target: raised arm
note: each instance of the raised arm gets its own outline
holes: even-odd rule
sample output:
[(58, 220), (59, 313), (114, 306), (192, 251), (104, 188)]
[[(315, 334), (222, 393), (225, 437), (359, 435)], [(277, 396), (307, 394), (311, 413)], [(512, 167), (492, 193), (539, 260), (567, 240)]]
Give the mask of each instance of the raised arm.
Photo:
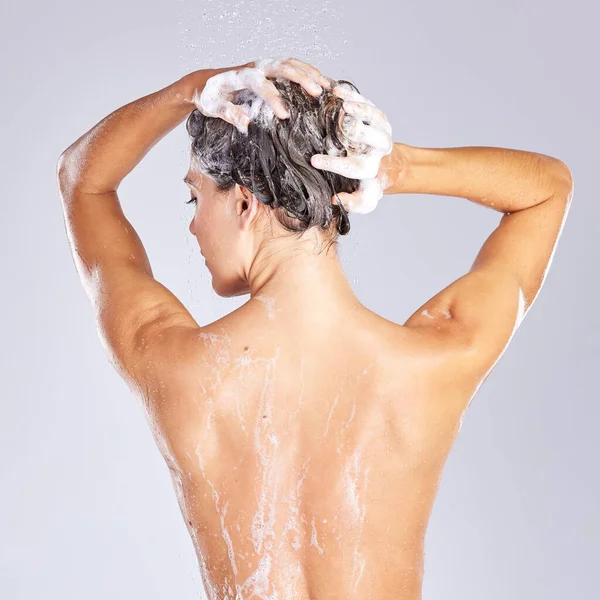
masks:
[(499, 224), (484, 243), (468, 272), (425, 303), (406, 321), (405, 326), (422, 329), (467, 349), (471, 355), (491, 367), (500, 356), (538, 294), (546, 276), (569, 209), (573, 193), (573, 179), (569, 169), (561, 160), (537, 153), (493, 147), (469, 147), (430, 149), (395, 143), (391, 154), (382, 161), (381, 169), (388, 173), (385, 194), (418, 193), (460, 197), (503, 213)]

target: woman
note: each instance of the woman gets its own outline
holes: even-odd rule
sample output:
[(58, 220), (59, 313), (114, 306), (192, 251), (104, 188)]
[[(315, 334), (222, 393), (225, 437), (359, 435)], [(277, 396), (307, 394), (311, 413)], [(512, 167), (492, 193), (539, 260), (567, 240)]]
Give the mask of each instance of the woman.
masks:
[[(572, 198), (571, 172), (561, 160), (534, 153), (489, 147), (425, 149), (392, 142), (386, 116), (347, 83), (333, 81), (302, 61), (266, 59), (227, 69), (195, 71), (161, 90), (116, 110), (66, 150), (59, 161), (59, 180), (67, 229), (79, 273), (96, 310), (102, 340), (115, 367), (145, 405), (156, 442), (170, 470), (184, 519), (192, 536), (208, 598), (326, 598), (355, 596), (414, 600), (421, 597), (425, 532), (442, 471), (469, 403), (501, 355), (541, 288)], [(421, 306), (403, 325), (392, 323), (362, 306), (352, 291), (337, 257), (337, 237), (350, 231), (349, 214), (373, 211), (382, 194), (421, 193), (462, 197), (503, 213), (501, 222), (483, 246), (469, 272)], [(189, 229), (197, 239), (219, 296), (251, 295), (243, 306), (215, 322), (200, 327), (173, 294), (154, 279), (142, 243), (122, 213), (116, 191), (119, 184), (156, 142), (185, 118), (192, 141), (191, 165), (186, 177), (196, 209)]]

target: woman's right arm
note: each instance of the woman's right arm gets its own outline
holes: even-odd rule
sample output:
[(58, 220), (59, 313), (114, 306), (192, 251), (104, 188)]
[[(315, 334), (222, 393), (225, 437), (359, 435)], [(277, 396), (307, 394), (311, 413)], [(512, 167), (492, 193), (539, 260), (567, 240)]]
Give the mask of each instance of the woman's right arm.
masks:
[(418, 309), (404, 324), (408, 327), (419, 327), (469, 350), (468, 356), (485, 371), (498, 359), (539, 292), (549, 269), (570, 205), (574, 189), (571, 171), (562, 161), (548, 156), (525, 151), (488, 147), (467, 147), (432, 149), (414, 147), (395, 142), (391, 154), (383, 160), (381, 167), (388, 175), (385, 194), (418, 193), (461, 197), (503, 213), (499, 224), (484, 243), (468, 272), (445, 288)]
[(382, 159), (381, 169), (388, 173), (388, 182), (383, 194), (406, 194), (417, 193), (461, 197), (504, 213), (510, 213), (537, 205), (553, 195), (557, 188), (570, 188), (572, 179), (569, 169), (562, 161), (549, 156), (532, 152), (492, 147), (421, 148), (395, 142), (391, 154)]

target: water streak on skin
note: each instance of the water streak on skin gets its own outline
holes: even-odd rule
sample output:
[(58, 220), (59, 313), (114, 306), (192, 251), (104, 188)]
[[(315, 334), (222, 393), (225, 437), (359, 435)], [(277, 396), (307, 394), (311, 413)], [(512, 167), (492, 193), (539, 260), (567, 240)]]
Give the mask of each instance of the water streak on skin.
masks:
[(336, 405), (339, 399), (339, 393), (335, 398), (329, 413), (326, 424), (325, 433), (324, 431), (324, 439), (327, 435), (331, 418)]
[(274, 529), (276, 514), (277, 479), (276, 462), (278, 455), (279, 440), (273, 425), (274, 381), (277, 361), (281, 349), (277, 347), (275, 357), (267, 360), (267, 367), (257, 413), (254, 431), (254, 445), (259, 461), (258, 469), (260, 473), (257, 510), (252, 519), (250, 538), (255, 550), (256, 554), (260, 556), (258, 567), (242, 586), (242, 591), (251, 586), (251, 595), (257, 595), (262, 598), (276, 598), (276, 593), (267, 596), (270, 583), (268, 577), (272, 562), (271, 554), (273, 542), (267, 538), (275, 539)]
[(311, 520), (311, 545), (315, 546), (321, 555), (325, 551), (319, 546), (317, 538), (317, 533), (315, 525), (315, 517), (313, 516)]
[(252, 297), (260, 301), (264, 304), (267, 309), (267, 315), (270, 321), (275, 319), (275, 312), (280, 312), (283, 310), (280, 308), (276, 309), (274, 308), (275, 304), (275, 300), (274, 298), (264, 294), (260, 294)]
[[(451, 318), (451, 315), (452, 316), (450, 312), (446, 310), (436, 309), (431, 309), (439, 312), (446, 319)], [(428, 309), (424, 309), (420, 314), (427, 317), (431, 319), (435, 319), (435, 315), (433, 315), (429, 313)]]
[[(231, 340), (227, 334), (220, 335), (212, 333), (201, 332), (198, 336), (208, 345), (217, 351), (210, 354), (210, 360), (213, 364), (211, 371), (215, 381), (209, 383), (208, 392), (216, 392), (222, 383), (221, 374), (230, 364), (230, 355), (223, 343), (224, 341), (229, 347), (231, 344)], [(213, 394), (207, 393), (207, 404), (206, 427), (204, 432), (203, 441), (209, 436), (212, 425), (212, 421), (214, 414), (214, 399)]]
[[(355, 584), (353, 588), (355, 591), (366, 565), (366, 556), (359, 551), (359, 544), (364, 524), (366, 509), (366, 501), (360, 502), (360, 494), (358, 488), (358, 481), (361, 474), (361, 465), (362, 453), (360, 449), (356, 449), (345, 465), (344, 472), (344, 480), (348, 505), (352, 509), (354, 520), (358, 522), (360, 528), (356, 537), (356, 545), (354, 550), (352, 578)], [(363, 470), (362, 495), (366, 495), (367, 484), (370, 467), (368, 467)]]
[(243, 387), (244, 383), (249, 384), (249, 376), (252, 372), (252, 367), (264, 361), (264, 359), (256, 358), (251, 357), (253, 352), (248, 349), (243, 356), (235, 359), (234, 364), (239, 367), (234, 396), (234, 400), (237, 414), (241, 428), (246, 433), (248, 432), (245, 422), (245, 415), (242, 402), (241, 401), (242, 395), (241, 388)]
[[(265, 600), (277, 598), (277, 590), (269, 591), (269, 574), (273, 560), (272, 554), (276, 514), (277, 478), (277, 464), (279, 440), (273, 421), (275, 371), (280, 352), (278, 347), (273, 358), (254, 358), (248, 355), (238, 358), (234, 363), (241, 367), (237, 382), (238, 388), (246, 381), (243, 373), (260, 363), (267, 365), (256, 415), (254, 430), (254, 446), (258, 460), (257, 471), (257, 507), (251, 523), (250, 539), (258, 556), (258, 565), (254, 571), (241, 585), (233, 582), (238, 600), (257, 596)], [(201, 441), (197, 444), (195, 453), (204, 479), (212, 489), (212, 497), (221, 522), (221, 534), (226, 544), (233, 574), (237, 575), (239, 571), (235, 558), (231, 537), (225, 523), (227, 504), (220, 510), (220, 497), (213, 483), (208, 480), (201, 451), (202, 444), (209, 436), (215, 408), (213, 394), (222, 382), (221, 372), (231, 363), (228, 349), (231, 345), (231, 339), (226, 335), (205, 334), (201, 336), (206, 344), (212, 347), (212, 378), (207, 384), (207, 419)], [(301, 539), (303, 528), (300, 524), (307, 521), (300, 513), (299, 492), (307, 473), (309, 459), (306, 460), (302, 475), (291, 494), (288, 503), (290, 507), (290, 518), (286, 527), (296, 533), (292, 546), (297, 550), (302, 547)], [(243, 427), (244, 416), (239, 393), (234, 400), (238, 417)], [(233, 598), (230, 584), (224, 584), (217, 595), (221, 598)], [(299, 408), (303, 399), (301, 393), (298, 404)], [(238, 522), (237, 531), (241, 532)]]
[(301, 597), (300, 592), (303, 580), (303, 576), (302, 565), (298, 562), (293, 569), (288, 578), (289, 579), (283, 581), (283, 588), (281, 598), (287, 600), (300, 600)]
[[(189, 531), (195, 548), (202, 580), (209, 600), (218, 600), (218, 592), (212, 584), (206, 558), (200, 550), (201, 546), (201, 541), (198, 532), (198, 527), (190, 519), (182, 484), (181, 477), (177, 470), (171, 469), (171, 473), (174, 483), (177, 499)], [(188, 474), (191, 480), (191, 474)]]
[(220, 517), (222, 536), (227, 546), (228, 553), (234, 575), (237, 575), (238, 570), (236, 565), (233, 547), (230, 535), (225, 525), (225, 517), (227, 512), (228, 502), (225, 503), (222, 511), (219, 510), (219, 495), (212, 483), (208, 482), (210, 484), (213, 490), (212, 496), (215, 503), (215, 507)]
[(301, 488), (308, 472), (308, 464), (310, 461), (310, 456), (304, 463), (302, 467), (301, 474), (296, 483), (295, 488), (291, 490), (288, 497), (282, 499), (282, 503), (288, 504), (290, 514), (282, 532), (282, 539), (279, 545), (280, 550), (286, 540), (287, 531), (293, 531), (295, 535), (291, 543), (292, 548), (297, 551), (302, 547), (300, 535), (303, 533), (299, 527), (298, 520), (300, 505), (299, 501)]
[[(356, 397), (357, 396), (353, 395), (353, 402), (351, 411), (348, 419), (341, 427), (337, 434), (338, 438), (343, 440), (345, 432), (347, 431), (354, 417), (356, 410)], [(366, 374), (367, 374), (371, 367), (373, 366), (374, 362), (371, 362), (360, 374), (356, 376), (356, 383)], [(324, 436), (324, 438), (327, 434), (329, 423), (330, 418), (336, 403), (339, 395), (337, 395), (329, 415)], [(342, 441), (336, 448), (336, 452), (341, 455), (341, 451), (345, 444)]]
[(303, 357), (300, 362), (300, 382), (301, 388), (300, 393), (298, 399), (298, 404), (295, 410), (290, 412), (288, 420), (288, 427), (290, 427), (293, 421), (298, 415), (303, 403), (304, 389), (304, 366), (305, 360)]
[(271, 557), (268, 553), (260, 558), (258, 568), (240, 585), (236, 583), (236, 588), (237, 592), (236, 599), (242, 600), (246, 598), (250, 599), (257, 595), (262, 600), (277, 600), (277, 592), (270, 594), (268, 592), (270, 586), (269, 575), (271, 569), (272, 561)]
[[(286, 575), (274, 589), (271, 579), (273, 566), (278, 563), (282, 554), (292, 549), (297, 553), (312, 547), (322, 556), (328, 548), (326, 533), (330, 532), (337, 543), (342, 537), (342, 531), (336, 536), (338, 515), (333, 516), (329, 530), (324, 526), (320, 532), (317, 526), (318, 515), (307, 515), (303, 509), (302, 489), (308, 474), (311, 458), (307, 457), (296, 473), (288, 490), (282, 490), (280, 470), (284, 456), (281, 452), (279, 430), (277, 426), (275, 388), (276, 374), (281, 348), (277, 346), (273, 357), (257, 357), (247, 348), (238, 357), (225, 330), (223, 334), (200, 333), (202, 340), (211, 349), (206, 360), (211, 362), (210, 376), (205, 379), (206, 417), (193, 450), (203, 478), (212, 491), (212, 500), (220, 522), (220, 536), (225, 543), (232, 576), (225, 576), (221, 584), (211, 587), (206, 553), (197, 551), (208, 600), (277, 600), (281, 598), (300, 598), (304, 580), (301, 560), (290, 561)], [(251, 439), (256, 457), (255, 494), (256, 502), (247, 538), (255, 553), (236, 553), (230, 533), (234, 527), (238, 534), (245, 533), (233, 514), (227, 519), (229, 502), (225, 502), (225, 489), (219, 489), (216, 481), (210, 481), (209, 465), (203, 456), (203, 448), (210, 447), (210, 437), (218, 434), (213, 425), (217, 411), (224, 401), (223, 389), (227, 389), (232, 414), (237, 414), (242, 430), (248, 433), (247, 406), (242, 406), (243, 393), (240, 388), (248, 384), (260, 364), (264, 369)], [(350, 524), (355, 540), (352, 563), (351, 584), (356, 591), (368, 561), (359, 549), (365, 520), (366, 507), (365, 498), (368, 473), (361, 449), (356, 449), (346, 460), (342, 480), (345, 496), (344, 520)], [(341, 390), (333, 400), (325, 425), (323, 438), (333, 433), (338, 443), (338, 454), (347, 442), (347, 433), (357, 413), (357, 399), (355, 394), (349, 404), (346, 417), (333, 432), (330, 428), (332, 415), (343, 395)], [(295, 423), (294, 417), (300, 412), (304, 398), (304, 358), (300, 362), (300, 391), (296, 408), (284, 421), (292, 434)], [(199, 535), (199, 528), (187, 520), (195, 547), (201, 549), (204, 543)], [(366, 375), (373, 365), (374, 360), (355, 376), (349, 376), (348, 385), (352, 387)], [(240, 565), (247, 565), (251, 572), (241, 583)], [(283, 524), (276, 543), (276, 522)], [(320, 518), (322, 525), (328, 524), (328, 519)], [(188, 471), (187, 476), (193, 483), (193, 475)], [(185, 499), (181, 497), (182, 507)]]

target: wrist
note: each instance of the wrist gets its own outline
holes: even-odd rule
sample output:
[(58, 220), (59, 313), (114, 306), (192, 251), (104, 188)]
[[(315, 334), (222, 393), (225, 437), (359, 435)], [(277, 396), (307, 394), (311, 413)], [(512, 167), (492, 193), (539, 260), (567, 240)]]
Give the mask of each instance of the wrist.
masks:
[(383, 178), (384, 183), (383, 194), (391, 194), (400, 193), (401, 189), (401, 183), (406, 174), (409, 164), (410, 146), (394, 141), (391, 153), (382, 158), (379, 173)]
[(244, 64), (231, 67), (227, 67), (212, 69), (202, 69), (189, 73), (182, 77), (173, 84), (173, 88), (175, 92), (176, 97), (185, 103), (195, 108), (194, 96), (199, 96), (206, 84), (207, 80), (213, 76), (225, 71), (255, 67), (254, 60)]
[(172, 84), (172, 88), (176, 99), (183, 104), (187, 105), (192, 109), (196, 108), (194, 101), (194, 95), (198, 96), (202, 91), (208, 79), (211, 75), (210, 70), (198, 70), (184, 76)]

